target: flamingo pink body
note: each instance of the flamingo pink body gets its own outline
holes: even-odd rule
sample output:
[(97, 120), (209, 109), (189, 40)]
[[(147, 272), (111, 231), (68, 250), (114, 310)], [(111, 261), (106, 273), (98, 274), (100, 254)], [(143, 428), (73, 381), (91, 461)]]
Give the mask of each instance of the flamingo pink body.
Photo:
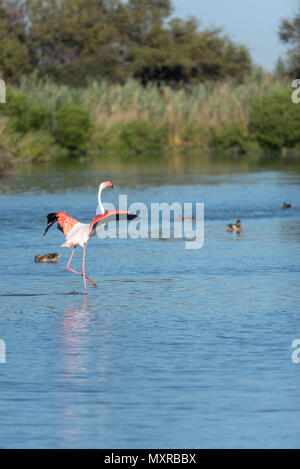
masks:
[[(104, 229), (105, 224), (110, 221), (125, 220), (130, 220), (138, 216), (127, 211), (113, 210), (105, 212), (104, 208), (101, 201), (101, 192), (107, 187), (113, 188), (112, 182), (106, 182), (99, 185), (98, 202), (102, 213), (94, 218), (89, 224), (82, 223), (72, 217), (63, 211), (48, 214), (47, 217), (48, 222), (44, 234), (45, 235), (51, 226), (56, 222), (58, 229), (62, 231), (66, 237), (65, 241), (62, 245), (62, 247), (73, 247), (73, 250), (66, 268), (72, 272), (83, 276), (85, 291), (87, 295), (86, 278), (96, 287), (95, 282), (85, 274), (85, 261), (86, 247), (88, 240), (96, 234), (96, 229)], [(82, 273), (78, 272), (70, 268), (70, 264), (76, 248), (79, 244), (83, 249), (83, 254)]]

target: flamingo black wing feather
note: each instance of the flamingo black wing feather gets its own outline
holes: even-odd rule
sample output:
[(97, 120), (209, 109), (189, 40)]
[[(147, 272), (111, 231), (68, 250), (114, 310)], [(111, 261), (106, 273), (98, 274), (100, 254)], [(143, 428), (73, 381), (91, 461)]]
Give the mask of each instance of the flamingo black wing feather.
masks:
[(90, 230), (89, 228), (90, 233), (95, 230), (98, 226), (103, 225), (109, 222), (113, 221), (132, 220), (138, 217), (138, 215), (134, 214), (131, 213), (127, 211), (111, 210), (95, 217), (92, 221), (90, 225)]

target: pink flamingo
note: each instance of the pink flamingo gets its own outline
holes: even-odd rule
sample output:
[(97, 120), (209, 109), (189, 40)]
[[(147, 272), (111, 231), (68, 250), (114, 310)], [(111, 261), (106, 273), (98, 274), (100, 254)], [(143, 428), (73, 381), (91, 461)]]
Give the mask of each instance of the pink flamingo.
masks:
[[(110, 221), (131, 220), (138, 216), (127, 211), (113, 210), (109, 211), (105, 211), (101, 199), (101, 193), (106, 188), (113, 188), (112, 183), (108, 181), (100, 184), (98, 192), (98, 203), (100, 208), (101, 214), (93, 218), (92, 222), (88, 224), (81, 223), (64, 212), (51, 213), (47, 215), (47, 225), (44, 233), (44, 237), (51, 226), (57, 222), (57, 228), (65, 234), (66, 240), (62, 245), (62, 247), (74, 247), (66, 268), (72, 272), (82, 276), (84, 280), (85, 294), (87, 294), (86, 279), (90, 281), (95, 288), (96, 286), (95, 282), (85, 274), (85, 262), (86, 246), (89, 239), (96, 234), (96, 228), (104, 229), (104, 225)], [(79, 245), (83, 247), (83, 252), (82, 273), (76, 271), (70, 268), (70, 264), (76, 248)]]

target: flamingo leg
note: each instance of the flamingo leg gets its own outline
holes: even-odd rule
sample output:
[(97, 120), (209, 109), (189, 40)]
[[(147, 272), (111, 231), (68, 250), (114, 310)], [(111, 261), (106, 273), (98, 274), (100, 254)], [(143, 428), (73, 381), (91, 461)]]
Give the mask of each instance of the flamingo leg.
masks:
[(75, 245), (74, 247), (68, 263), (66, 268), (70, 271), (79, 275), (84, 276), (84, 278), (88, 279), (92, 284), (92, 285), (96, 287), (96, 285), (94, 281), (89, 277), (82, 273), (78, 272), (73, 269), (70, 268), (70, 264), (76, 248), (77, 246)]
[(83, 255), (82, 270), (82, 274), (84, 279), (85, 295), (87, 295), (86, 279), (85, 272), (85, 258), (86, 246), (84, 246), (83, 249)]

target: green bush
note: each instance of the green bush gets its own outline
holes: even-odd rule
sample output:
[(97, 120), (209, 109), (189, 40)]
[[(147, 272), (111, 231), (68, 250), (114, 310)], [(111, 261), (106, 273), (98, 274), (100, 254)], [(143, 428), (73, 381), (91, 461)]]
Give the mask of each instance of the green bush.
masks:
[(131, 122), (122, 126), (120, 134), (120, 144), (123, 149), (131, 151), (136, 154), (140, 154), (144, 152), (150, 152), (155, 153), (160, 151), (165, 144), (167, 140), (167, 131), (166, 126), (155, 127), (155, 126), (148, 122)]
[(250, 130), (254, 137), (265, 150), (272, 153), (281, 153), (283, 147), (291, 148), (297, 145), (300, 141), (300, 105), (292, 103), (290, 90), (284, 90), (271, 94), (267, 94), (261, 99), (257, 99), (252, 103), (250, 111)]
[(30, 102), (28, 97), (26, 94), (10, 88), (7, 90), (6, 103), (3, 107), (3, 113), (8, 114), (9, 118), (8, 128), (10, 132), (18, 132), (25, 133), (29, 131), (29, 118)]
[(1, 110), (6, 114), (11, 115), (23, 114), (28, 112), (30, 105), (29, 98), (27, 94), (9, 86), (6, 91), (6, 102), (5, 106), (1, 106)]
[(92, 126), (91, 121), (91, 117), (89, 111), (79, 105), (68, 103), (64, 103), (54, 115), (54, 133), (57, 143), (71, 151), (82, 151), (87, 149), (87, 144), (90, 134)]
[(29, 111), (29, 124), (31, 129), (39, 130), (45, 128), (45, 127), (47, 123), (50, 119), (50, 115), (48, 110), (43, 104), (39, 103), (33, 103), (30, 108)]
[(250, 137), (248, 132), (241, 123), (232, 122), (227, 124), (220, 128), (213, 128), (211, 138), (211, 144), (214, 149), (218, 151), (227, 151), (232, 150), (238, 153), (246, 153), (248, 148), (249, 144)]
[(31, 133), (30, 132), (23, 136), (15, 142), (14, 153), (16, 157), (24, 161), (37, 163), (52, 160), (56, 157), (61, 155), (60, 149), (55, 144), (54, 138), (50, 136), (47, 132), (41, 131)]
[(14, 132), (26, 133), (32, 130), (39, 130), (44, 128), (50, 119), (50, 114), (47, 108), (43, 104), (35, 102), (31, 102), (26, 94), (12, 89), (9, 89), (7, 93), (7, 101), (2, 111), (9, 116), (9, 131)]
[(179, 134), (179, 138), (182, 145), (189, 146), (197, 147), (200, 149), (207, 149), (208, 145), (208, 133), (205, 128), (203, 124), (196, 124), (188, 122), (180, 128)]

